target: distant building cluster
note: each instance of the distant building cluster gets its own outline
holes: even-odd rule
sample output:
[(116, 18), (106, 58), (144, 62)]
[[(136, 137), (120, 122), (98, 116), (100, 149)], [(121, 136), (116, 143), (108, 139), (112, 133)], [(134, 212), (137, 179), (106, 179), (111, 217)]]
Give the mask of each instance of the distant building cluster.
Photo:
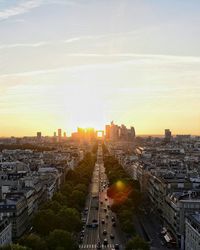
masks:
[(117, 142), (118, 141), (124, 141), (126, 142), (131, 141), (133, 142), (135, 138), (135, 131), (134, 127), (132, 127), (129, 129), (126, 128), (126, 126), (122, 124), (121, 126), (115, 125), (112, 121), (110, 125), (106, 125), (105, 130), (106, 134), (105, 139), (106, 137), (106, 140)]
[(119, 145), (107, 142), (107, 146), (111, 154), (115, 156), (126, 171), (134, 180), (138, 180), (140, 184), (142, 192), (150, 199), (150, 211), (159, 215), (163, 223), (163, 238), (166, 244), (173, 245), (178, 244), (183, 249), (200, 249), (200, 137), (193, 137), (189, 135), (178, 135), (172, 138), (171, 131), (166, 129), (164, 138), (143, 138), (142, 142), (143, 146), (136, 146), (134, 151), (131, 152)]
[[(73, 144), (63, 148), (59, 146), (53, 150), (39, 152), (32, 150), (20, 150), (22, 149), (11, 150), (5, 149), (0, 152), (0, 246), (6, 245), (10, 243), (14, 240), (22, 236), (26, 231), (30, 229), (31, 224), (30, 223), (31, 219), (40, 206), (46, 201), (49, 200), (65, 181), (65, 176), (69, 169), (72, 169), (77, 166), (78, 162), (83, 159), (84, 152), (84, 148), (81, 148)], [(42, 135), (38, 134), (38, 138)]]
[(78, 128), (77, 131), (77, 132), (72, 133), (71, 138), (73, 140), (81, 142), (94, 142), (92, 141), (96, 140), (97, 136), (97, 130), (96, 132), (94, 128), (85, 128), (87, 129), (82, 128)]

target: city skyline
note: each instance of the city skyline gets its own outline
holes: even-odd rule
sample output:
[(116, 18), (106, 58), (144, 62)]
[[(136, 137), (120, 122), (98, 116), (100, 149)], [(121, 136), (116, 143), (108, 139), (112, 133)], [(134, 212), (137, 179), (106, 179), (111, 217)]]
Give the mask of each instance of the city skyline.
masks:
[(78, 127), (93, 127), (97, 129), (104, 129), (104, 124), (108, 123), (113, 120), (118, 124), (124, 124), (135, 127), (137, 135), (156, 134), (164, 134), (164, 129), (169, 128), (173, 134), (185, 134), (200, 135), (200, 51), (199, 47), (200, 39), (199, 20), (200, 2), (193, 0), (148, 1), (128, 0), (124, 1), (116, 0), (106, 1), (56, 0), (14, 0), (12, 1), (0, 1), (0, 30), (1, 34), (0, 47), (0, 137), (29, 135), (34, 136), (38, 130), (47, 135), (52, 135), (52, 131), (60, 127), (69, 134)]

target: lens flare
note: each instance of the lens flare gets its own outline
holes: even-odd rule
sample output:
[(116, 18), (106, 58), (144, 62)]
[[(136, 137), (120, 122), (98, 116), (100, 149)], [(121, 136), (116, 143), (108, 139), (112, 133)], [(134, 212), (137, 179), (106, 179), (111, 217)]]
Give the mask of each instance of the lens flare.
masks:
[(115, 183), (117, 184), (115, 184), (118, 191), (123, 191), (125, 188), (125, 184), (121, 181), (120, 180)]
[(132, 191), (132, 190), (131, 186), (127, 184), (120, 180), (119, 180), (111, 186), (110, 187), (107, 191), (107, 195), (112, 199), (113, 199), (113, 203), (116, 204), (122, 203), (127, 200), (128, 197)]

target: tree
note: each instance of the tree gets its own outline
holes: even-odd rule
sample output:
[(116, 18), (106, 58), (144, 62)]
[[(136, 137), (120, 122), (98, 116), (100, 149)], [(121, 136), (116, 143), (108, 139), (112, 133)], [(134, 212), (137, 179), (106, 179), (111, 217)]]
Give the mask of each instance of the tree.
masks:
[(55, 201), (51, 200), (45, 203), (45, 205), (40, 209), (44, 210), (46, 209), (50, 209), (55, 213), (57, 213), (62, 207), (62, 206), (58, 201), (54, 200)]
[(66, 231), (62, 230), (59, 230), (57, 229), (55, 230), (49, 234), (48, 239), (47, 237), (47, 242), (49, 250), (56, 250), (54, 249), (61, 250), (74, 250), (78, 249), (77, 245), (75, 244), (73, 239), (70, 233)]
[(69, 232), (76, 232), (80, 231), (82, 224), (80, 218), (80, 216), (77, 210), (73, 208), (62, 208), (57, 215), (58, 221), (58, 226), (57, 228), (68, 231)]
[(28, 235), (28, 236), (21, 239), (20, 242), (23, 245), (33, 250), (47, 250), (46, 242), (37, 235), (32, 233), (33, 234)]
[(71, 203), (73, 207), (78, 208), (76, 209), (80, 210), (84, 207), (85, 201), (85, 194), (82, 192), (78, 190), (74, 190), (71, 195), (70, 198), (70, 203)]
[(69, 181), (68, 182), (64, 184), (64, 185), (61, 189), (61, 193), (65, 195), (65, 196), (69, 196), (69, 193), (70, 195), (73, 189), (72, 184), (73, 186), (73, 183)]
[(31, 250), (31, 249), (24, 246), (22, 246), (18, 244), (11, 244), (11, 245), (0, 247), (0, 250)]
[(141, 238), (138, 236), (133, 237), (131, 240), (130, 239), (126, 245), (126, 248), (124, 249), (129, 250), (150, 250), (149, 244)]
[(83, 192), (85, 195), (87, 192), (87, 186), (85, 184), (79, 183), (81, 184), (77, 184), (74, 188), (74, 190), (77, 190)]
[(121, 212), (119, 213), (119, 217), (120, 221), (124, 221), (129, 220), (131, 221), (133, 216), (132, 213), (133, 212), (127, 209), (125, 209), (121, 210)]
[(68, 201), (66, 196), (61, 193), (62, 192), (59, 192), (55, 193), (52, 199), (54, 201), (56, 201), (62, 205), (66, 205), (67, 206)]
[(45, 209), (47, 210), (41, 210), (34, 216), (33, 221), (33, 226), (35, 230), (38, 234), (43, 236), (48, 235), (50, 231), (52, 231), (57, 228), (58, 222), (56, 214), (50, 209)]
[(135, 234), (135, 230), (134, 227), (133, 222), (129, 220), (126, 220), (121, 222), (121, 226), (123, 231), (128, 234), (133, 235)]

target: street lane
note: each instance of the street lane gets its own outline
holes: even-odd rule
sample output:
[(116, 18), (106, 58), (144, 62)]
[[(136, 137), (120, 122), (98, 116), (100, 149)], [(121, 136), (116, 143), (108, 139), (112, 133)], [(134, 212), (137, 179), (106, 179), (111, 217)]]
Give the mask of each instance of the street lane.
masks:
[[(116, 217), (108, 207), (108, 205), (111, 206), (112, 200), (107, 197), (107, 186), (108, 182), (104, 167), (102, 146), (100, 142), (98, 146), (97, 156), (97, 160), (95, 165), (89, 193), (88, 198), (86, 202), (86, 211), (88, 207), (86, 224), (84, 228), (84, 234), (83, 243), (79, 245), (79, 249), (87, 249), (91, 250), (98, 249), (104, 249), (111, 250), (116, 248), (115, 244), (120, 244), (120, 250), (124, 249), (120, 242), (118, 235), (118, 227), (112, 227), (113, 222), (111, 220), (112, 216)], [(114, 235), (114, 239), (110, 239), (110, 234)], [(106, 234), (102, 234), (104, 230), (106, 230)], [(104, 218), (105, 224), (101, 223)], [(105, 245), (105, 241), (107, 238), (107, 245)]]

